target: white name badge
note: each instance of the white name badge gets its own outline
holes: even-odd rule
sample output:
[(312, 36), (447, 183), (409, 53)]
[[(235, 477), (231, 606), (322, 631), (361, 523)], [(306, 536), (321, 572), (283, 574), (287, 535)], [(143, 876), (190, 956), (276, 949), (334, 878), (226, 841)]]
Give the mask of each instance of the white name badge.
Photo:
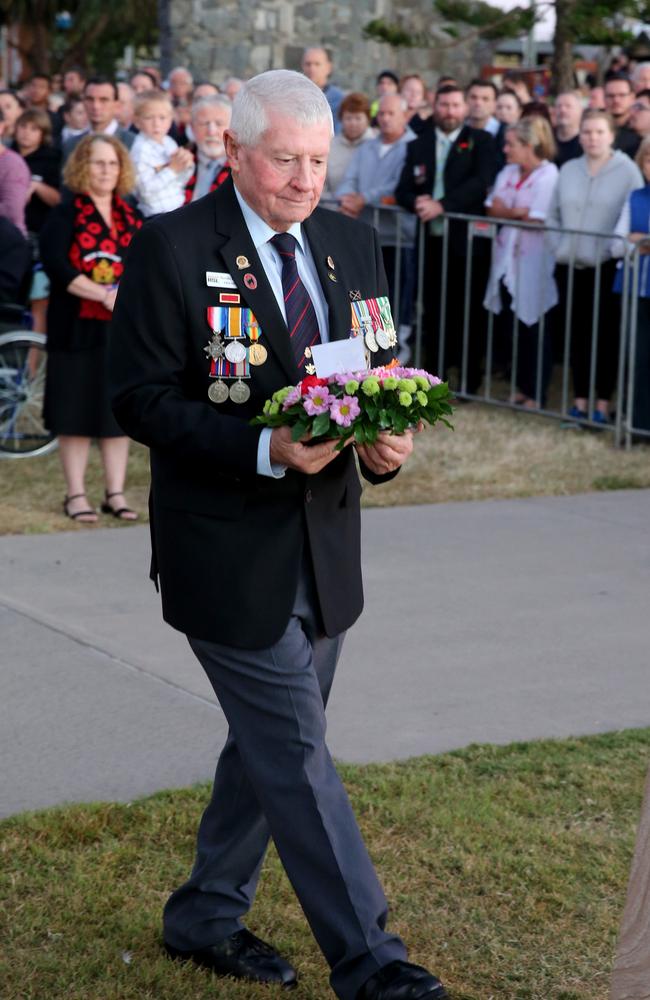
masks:
[(317, 377), (326, 378), (334, 374), (363, 371), (367, 368), (364, 349), (364, 342), (361, 336), (312, 346), (312, 355)]
[(238, 287), (230, 274), (226, 272), (214, 272), (206, 271), (206, 283), (208, 287), (215, 287), (232, 289), (236, 289)]

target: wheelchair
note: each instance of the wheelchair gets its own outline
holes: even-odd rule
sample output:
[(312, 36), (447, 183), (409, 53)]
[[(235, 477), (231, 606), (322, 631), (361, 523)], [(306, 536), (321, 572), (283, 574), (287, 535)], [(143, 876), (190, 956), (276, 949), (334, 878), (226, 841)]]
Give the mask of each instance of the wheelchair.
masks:
[(45, 428), (42, 415), (45, 383), (46, 355), (46, 337), (31, 330), (31, 316), (25, 306), (17, 304), (0, 304), (0, 458), (22, 458), (48, 454), (57, 447), (57, 438)]

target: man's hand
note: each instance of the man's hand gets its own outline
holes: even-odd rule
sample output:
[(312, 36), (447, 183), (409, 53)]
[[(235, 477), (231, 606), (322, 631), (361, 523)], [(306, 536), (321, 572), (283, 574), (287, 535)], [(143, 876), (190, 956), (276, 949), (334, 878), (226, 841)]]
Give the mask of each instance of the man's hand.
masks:
[(395, 471), (401, 467), (413, 450), (413, 435), (423, 429), (421, 422), (415, 429), (409, 430), (400, 435), (394, 435), (387, 432), (381, 432), (374, 445), (355, 445), (360, 460), (373, 472), (378, 475), (383, 475)]
[(349, 217), (356, 218), (360, 215), (365, 205), (365, 200), (361, 194), (355, 193), (349, 193), (341, 196), (340, 200), (341, 212)]
[(272, 430), (270, 445), (270, 462), (281, 464), (297, 471), (311, 475), (319, 472), (341, 453), (334, 450), (337, 440), (327, 440), (317, 444), (307, 446), (299, 441), (294, 443), (291, 438), (291, 428), (284, 426)]
[(440, 201), (434, 199), (428, 195), (419, 195), (415, 200), (414, 207), (415, 213), (421, 221), (427, 222), (437, 218), (444, 213), (444, 208)]

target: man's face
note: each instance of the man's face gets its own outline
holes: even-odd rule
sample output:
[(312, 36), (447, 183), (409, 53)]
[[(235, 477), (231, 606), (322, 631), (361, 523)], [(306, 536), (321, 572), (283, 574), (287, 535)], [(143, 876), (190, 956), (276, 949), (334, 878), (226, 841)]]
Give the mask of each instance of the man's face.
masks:
[(579, 132), (582, 109), (579, 99), (573, 95), (569, 94), (562, 94), (558, 96), (555, 105), (555, 117), (556, 125), (571, 131), (575, 134)]
[(384, 95), (397, 93), (398, 85), (391, 77), (385, 76), (379, 78), (376, 88), (376, 92), (380, 98)]
[(110, 123), (116, 115), (116, 109), (117, 103), (115, 99), (113, 85), (105, 83), (100, 84), (91, 84), (86, 87), (84, 94), (84, 103), (92, 131), (103, 131)]
[(317, 86), (322, 88), (326, 85), (332, 69), (332, 66), (326, 52), (322, 49), (309, 49), (304, 53), (302, 61), (302, 73)]
[(644, 137), (650, 134), (650, 100), (645, 97), (638, 97), (632, 106), (629, 122), (630, 127), (641, 136)]
[(634, 81), (634, 89), (636, 94), (645, 89), (650, 89), (650, 65), (644, 65), (638, 68)]
[(199, 151), (210, 159), (218, 159), (224, 156), (225, 152), (224, 143), (224, 130), (229, 127), (231, 116), (231, 110), (223, 105), (216, 105), (212, 107), (202, 107), (192, 116), (192, 128)]
[(438, 95), (435, 100), (434, 107), (434, 117), (436, 126), (446, 133), (452, 132), (461, 126), (467, 115), (467, 106), (461, 91), (454, 91), (449, 93)]
[(83, 88), (84, 80), (77, 71), (67, 71), (63, 77), (63, 90), (66, 95), (80, 94)]
[(416, 78), (409, 78), (403, 84), (401, 90), (401, 94), (408, 103), (409, 109), (414, 110), (418, 108), (423, 104), (425, 97), (425, 90), (422, 81)]
[(192, 88), (192, 78), (188, 71), (180, 69), (171, 74), (169, 80), (169, 91), (173, 98), (180, 101), (187, 101)]
[(403, 108), (403, 98), (398, 95), (388, 95), (381, 98), (377, 115), (377, 121), (382, 141), (386, 143), (391, 143), (399, 139), (405, 132), (407, 115)]
[(604, 90), (605, 107), (614, 118), (617, 124), (624, 124), (629, 114), (631, 106), (634, 101), (634, 94), (630, 84), (625, 80), (614, 80), (606, 82)]
[(267, 111), (268, 127), (256, 145), (251, 147), (239, 145), (231, 133), (226, 130), (226, 150), (236, 185), (247, 203), (272, 228), (279, 232), (286, 231), (293, 223), (302, 222), (310, 215), (318, 203), (325, 179), (331, 136), (331, 127), (328, 121), (307, 125), (299, 124), (293, 119)]
[(476, 85), (469, 89), (467, 97), (467, 103), (470, 120), (478, 122), (485, 122), (494, 114), (496, 103), (494, 92), (491, 87), (483, 87)]
[(50, 93), (50, 87), (49, 82), (45, 79), (37, 77), (30, 82), (27, 89), (28, 104), (35, 106), (46, 106)]

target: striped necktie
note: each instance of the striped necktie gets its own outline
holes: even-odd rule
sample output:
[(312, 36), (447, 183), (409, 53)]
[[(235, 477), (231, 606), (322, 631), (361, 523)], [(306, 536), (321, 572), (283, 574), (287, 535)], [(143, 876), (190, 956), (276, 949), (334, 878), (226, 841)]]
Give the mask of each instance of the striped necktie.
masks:
[(306, 361), (305, 350), (320, 342), (320, 335), (316, 313), (311, 298), (298, 273), (296, 258), (296, 238), (288, 233), (277, 233), (270, 241), (279, 253), (282, 261), (282, 284), (288, 329), (294, 356), (299, 372), (303, 374)]

